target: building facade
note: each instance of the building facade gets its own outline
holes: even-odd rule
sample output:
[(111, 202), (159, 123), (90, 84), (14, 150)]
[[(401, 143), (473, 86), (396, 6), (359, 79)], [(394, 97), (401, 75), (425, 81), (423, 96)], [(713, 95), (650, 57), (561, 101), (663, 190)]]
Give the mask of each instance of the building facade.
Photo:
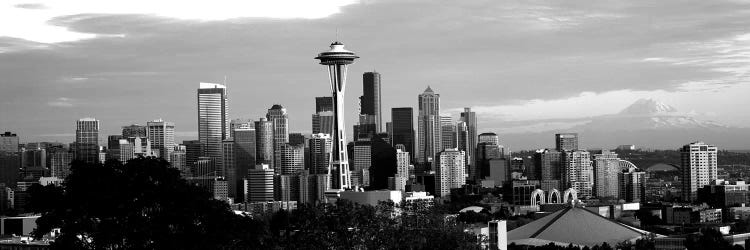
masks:
[(691, 202), (697, 200), (697, 189), (710, 184), (711, 181), (717, 179), (717, 163), (718, 149), (716, 146), (707, 144), (703, 142), (695, 142), (683, 146), (681, 150), (681, 174), (680, 179), (682, 183), (682, 196), (684, 202)]
[(418, 118), (418, 132), (417, 136), (418, 140), (417, 146), (418, 146), (416, 157), (418, 162), (433, 162), (434, 159), (441, 150), (442, 144), (441, 140), (442, 138), (440, 114), (440, 95), (435, 93), (429, 86), (423, 93), (418, 96), (419, 111)]
[(448, 197), (450, 194), (450, 190), (456, 188), (460, 188), (466, 183), (465, 170), (465, 152), (454, 149), (447, 149), (441, 153), (435, 175), (435, 184), (436, 196), (443, 197)]

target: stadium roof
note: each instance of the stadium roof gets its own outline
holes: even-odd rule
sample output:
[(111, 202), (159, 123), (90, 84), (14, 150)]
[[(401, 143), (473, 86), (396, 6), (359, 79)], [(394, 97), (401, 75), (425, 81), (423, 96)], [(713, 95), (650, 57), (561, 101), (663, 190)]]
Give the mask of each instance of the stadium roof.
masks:
[(521, 245), (544, 245), (550, 243), (554, 243), (560, 245), (566, 245), (570, 244), (584, 246), (588, 246), (601, 245), (604, 241), (612, 246), (625, 241), (633, 241), (651, 233), (610, 220), (584, 208), (572, 206), (556, 212), (537, 220), (508, 232), (508, 243), (515, 243)]

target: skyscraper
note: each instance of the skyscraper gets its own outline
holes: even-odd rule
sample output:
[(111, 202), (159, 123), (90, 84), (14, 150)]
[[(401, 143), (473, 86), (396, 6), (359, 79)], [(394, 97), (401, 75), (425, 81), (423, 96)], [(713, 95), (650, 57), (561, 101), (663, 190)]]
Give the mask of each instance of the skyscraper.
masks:
[(57, 177), (61, 179), (66, 179), (70, 172), (70, 164), (73, 159), (73, 154), (67, 150), (58, 150), (51, 152), (50, 171), (52, 177)]
[[(467, 165), (471, 165), (474, 161), (475, 157), (477, 142), (477, 120), (475, 112), (471, 111), (472, 108), (466, 107), (460, 115), (460, 120), (464, 122), (466, 126), (467, 140), (466, 149), (462, 149), (467, 153)], [(499, 141), (497, 144), (499, 145)]]
[(716, 146), (707, 144), (699, 141), (684, 145), (681, 150), (681, 174), (680, 179), (682, 183), (682, 190), (683, 202), (691, 202), (696, 200), (698, 189), (710, 184), (711, 180), (717, 179), (717, 163), (718, 149)]
[(465, 172), (465, 152), (454, 149), (448, 149), (440, 153), (438, 167), (436, 168), (435, 179), (435, 185), (436, 195), (440, 197), (446, 197), (450, 194), (450, 190), (456, 188), (461, 188), (466, 183)]
[(528, 179), (536, 180), (540, 180), (542, 190), (548, 192), (553, 189), (562, 190), (561, 184), (563, 168), (563, 157), (562, 152), (552, 149), (540, 149), (535, 152), (534, 157), (534, 164), (532, 169), (526, 173)]
[(99, 125), (100, 125), (99, 120), (92, 118), (84, 118), (76, 121), (76, 139), (74, 153), (74, 159), (93, 164), (99, 162), (99, 147), (98, 143)]
[(309, 143), (310, 147), (309, 146), (311, 161), (310, 159), (311, 164), (310, 171), (311, 174), (327, 174), (330, 162), (330, 156), (332, 152), (332, 142), (330, 134), (319, 133), (317, 134), (313, 134), (311, 139)]
[(133, 125), (123, 126), (122, 129), (122, 135), (124, 138), (135, 137), (146, 137), (147, 135), (147, 128), (144, 126), (137, 124), (131, 124)]
[(413, 108), (409, 107), (402, 107), (400, 108), (392, 108), (392, 112), (391, 116), (392, 120), (392, 133), (391, 140), (394, 147), (400, 144), (404, 146), (406, 152), (410, 152), (410, 156), (413, 156), (415, 151), (414, 144), (415, 137), (414, 131), (414, 127)]
[(440, 116), (441, 124), (441, 151), (451, 148), (457, 148), (457, 135), (456, 124), (454, 124), (452, 118), (449, 116)]
[(352, 186), (364, 186), (365, 181), (362, 174), (364, 170), (368, 171), (372, 165), (372, 142), (368, 139), (362, 139), (354, 142), (353, 151), (352, 178)]
[(619, 187), (618, 186), (619, 194), (619, 199), (625, 200), (625, 202), (641, 202), (645, 198), (645, 194), (646, 172), (637, 171), (637, 169), (630, 168), (621, 171), (623, 172), (618, 173)]
[(429, 86), (424, 92), (418, 96), (419, 109), (418, 122), (418, 139), (417, 160), (420, 162), (432, 162), (434, 158), (441, 150), (442, 145), (441, 140), (440, 101), (440, 95), (435, 93)]
[(268, 111), (266, 117), (273, 125), (273, 145), (274, 155), (272, 167), (275, 169), (277, 175), (280, 173), (278, 168), (276, 167), (281, 165), (281, 153), (280, 151), (284, 144), (289, 143), (288, 120), (288, 116), (285, 108), (278, 104), (274, 104)]
[[(473, 157), (469, 157), (467, 150), (476, 150), (476, 145), (470, 148), (468, 143), (475, 142), (477, 140), (470, 140), (469, 132), (465, 121), (458, 121), (455, 125), (456, 146), (459, 150), (467, 152), (467, 162), (473, 161), (474, 159)], [(474, 165), (473, 163), (466, 165)], [(475, 152), (470, 155), (475, 155)]]
[(266, 164), (259, 164), (254, 168), (249, 170), (248, 177), (244, 180), (245, 186), (244, 194), (247, 196), (245, 200), (248, 202), (257, 202), (274, 201), (274, 170), (270, 168), (270, 166)]
[(382, 132), (381, 90), (381, 77), (379, 72), (365, 72), (363, 75), (363, 95), (361, 98), (361, 114), (373, 117), (371, 122), (375, 123), (375, 129), (376, 133)]
[(497, 145), (501, 144), (500, 143), (498, 135), (494, 133), (483, 133), (478, 136), (478, 143), (485, 143), (485, 142)]
[(280, 163), (279, 168), (275, 170), (277, 174), (286, 175), (291, 175), (296, 173), (299, 171), (304, 169), (304, 145), (294, 145), (286, 143), (280, 147)]
[(228, 197), (235, 199), (237, 198), (237, 191), (238, 187), (236, 186), (238, 182), (241, 182), (243, 177), (239, 177), (239, 180), (237, 179), (239, 175), (238, 174), (236, 161), (236, 150), (235, 142), (232, 138), (228, 138), (222, 141), (222, 160), (223, 165), (217, 169), (217, 172), (215, 176), (219, 176), (224, 177), (227, 182), (228, 193)]
[(564, 162), (563, 163), (564, 169), (562, 173), (562, 181), (563, 189), (568, 188), (574, 188), (577, 192), (577, 196), (583, 198), (588, 198), (593, 196), (593, 187), (594, 183), (593, 176), (593, 171), (591, 161), (590, 153), (583, 150), (576, 150), (572, 151), (563, 151)]
[(171, 162), (171, 153), (174, 149), (175, 144), (174, 137), (175, 128), (174, 123), (165, 121), (161, 119), (147, 122), (147, 137), (151, 144), (152, 150), (158, 151), (160, 157), (164, 158), (166, 160)]
[(572, 151), (577, 150), (579, 149), (578, 138), (578, 134), (576, 133), (559, 133), (555, 135), (556, 145), (556, 149), (559, 151)]
[(174, 147), (170, 154), (170, 162), (171, 166), (179, 170), (182, 178), (185, 178), (191, 176), (189, 165), (187, 163), (186, 150), (186, 146), (182, 145), (179, 145)]
[[(493, 159), (497, 159), (502, 158), (502, 153), (499, 145), (496, 144), (491, 140), (484, 142), (480, 142), (477, 146), (476, 161), (474, 165), (469, 168), (469, 179), (474, 181), (478, 183), (478, 182), (486, 177), (490, 175), (490, 161)], [(481, 135), (487, 136), (494, 135), (494, 133), (484, 133)]]
[(230, 134), (229, 128), (228, 101), (226, 86), (221, 84), (201, 82), (197, 91), (198, 113), (198, 135), (202, 148), (202, 156), (214, 158), (214, 162), (217, 169), (223, 169), (222, 156), (222, 141), (228, 138)]
[(619, 186), (618, 175), (622, 173), (620, 166), (620, 159), (617, 154), (608, 150), (602, 150), (600, 153), (594, 154), (593, 158), (594, 184), (595, 182), (594, 196), (601, 198), (606, 197), (615, 198), (619, 196)]
[(334, 111), (333, 106), (333, 100), (331, 96), (326, 96), (324, 97), (316, 97), (316, 113), (325, 112), (332, 112)]
[(19, 146), (19, 138), (16, 133), (6, 132), (2, 134), (0, 134), (0, 152), (18, 152)]
[(256, 165), (265, 164), (269, 165), (269, 168), (273, 169), (274, 155), (274, 140), (273, 133), (274, 131), (272, 122), (265, 118), (260, 118), (259, 120), (254, 122), (256, 134)]
[(328, 69), (332, 93), (334, 119), (333, 136), (333, 152), (331, 160), (330, 176), (332, 181), (331, 189), (345, 189), (351, 187), (351, 179), (347, 154), (345, 144), (347, 143), (345, 130), (344, 107), (344, 96), (346, 81), (347, 65), (354, 63), (355, 58), (359, 58), (354, 52), (344, 49), (344, 45), (337, 41), (330, 45), (330, 50), (319, 53), (316, 59), (320, 59), (320, 64), (328, 66)]
[(202, 146), (200, 140), (186, 140), (181, 144), (185, 146), (186, 161), (187, 167), (192, 168), (194, 164), (198, 161), (199, 157), (201, 157), (203, 150), (202, 151)]
[(334, 119), (332, 97), (316, 97), (316, 113), (312, 115), (312, 133), (315, 134), (322, 133), (327, 134), (331, 134), (333, 130), (333, 125)]
[(244, 188), (243, 183), (243, 179), (247, 177), (248, 170), (254, 167), (256, 162), (256, 130), (249, 125), (248, 123), (233, 130), (234, 136), (235, 171), (235, 175), (232, 179), (235, 183), (230, 185), (236, 189), (230, 192), (236, 194), (235, 198), (237, 202), (245, 202), (243, 192)]

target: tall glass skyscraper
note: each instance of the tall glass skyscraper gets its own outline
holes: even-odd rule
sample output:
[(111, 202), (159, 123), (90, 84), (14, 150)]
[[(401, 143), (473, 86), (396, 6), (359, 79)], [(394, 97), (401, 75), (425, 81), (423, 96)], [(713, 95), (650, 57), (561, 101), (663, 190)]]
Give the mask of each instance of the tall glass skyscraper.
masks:
[(400, 144), (404, 146), (405, 150), (403, 151), (409, 152), (411, 158), (414, 154), (414, 135), (414, 127), (413, 108), (409, 107), (401, 107), (399, 108), (392, 108), (391, 112), (391, 130), (392, 138), (391, 138), (393, 146), (395, 147)]
[(259, 120), (254, 122), (256, 134), (256, 164), (265, 164), (269, 165), (269, 168), (273, 169), (274, 155), (274, 150), (273, 123), (266, 118), (260, 118)]
[(174, 123), (165, 121), (161, 119), (147, 122), (147, 137), (151, 144), (152, 150), (159, 152), (159, 156), (166, 160), (171, 162), (171, 153), (174, 149), (175, 145), (174, 136), (174, 130), (175, 128)]
[(363, 75), (363, 95), (361, 98), (361, 110), (360, 114), (369, 116), (368, 120), (375, 124), (375, 133), (382, 132), (382, 121), (381, 98), (381, 77), (379, 72), (365, 72)]
[(439, 154), (442, 148), (441, 139), (442, 134), (441, 131), (440, 108), (440, 95), (435, 93), (429, 86), (424, 92), (418, 96), (419, 109), (418, 122), (418, 138), (417, 161), (422, 162), (433, 162), (437, 154)]
[(199, 138), (202, 148), (202, 155), (206, 157), (211, 157), (215, 162), (216, 169), (223, 169), (222, 160), (222, 141), (228, 138), (230, 133), (229, 130), (228, 99), (225, 85), (213, 83), (200, 83), (200, 87), (197, 94), (198, 104), (198, 130)]
[(459, 148), (466, 152), (467, 160), (467, 165), (471, 165), (475, 160), (475, 155), (477, 144), (477, 120), (475, 112), (471, 111), (471, 109), (467, 107), (460, 115), (461, 116), (460, 120), (464, 122), (466, 126), (466, 132), (467, 132), (465, 148)]
[(289, 143), (288, 120), (288, 116), (284, 107), (278, 104), (274, 104), (269, 110), (268, 108), (267, 117), (268, 121), (272, 122), (273, 134), (273, 148), (274, 154), (273, 161), (273, 165), (272, 165), (276, 172), (278, 175), (280, 170), (277, 166), (281, 166), (282, 154), (280, 150), (285, 145), (283, 144)]
[(84, 118), (76, 121), (76, 139), (74, 151), (74, 158), (88, 163), (99, 163), (99, 150), (98, 137), (100, 124), (99, 121), (94, 118)]

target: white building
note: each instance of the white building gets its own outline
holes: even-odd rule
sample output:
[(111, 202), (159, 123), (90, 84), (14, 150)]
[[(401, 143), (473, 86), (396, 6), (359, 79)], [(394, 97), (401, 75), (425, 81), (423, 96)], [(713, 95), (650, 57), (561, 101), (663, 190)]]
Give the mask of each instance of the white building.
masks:
[(447, 149), (440, 154), (439, 163), (436, 170), (435, 183), (436, 196), (441, 197), (447, 197), (450, 193), (450, 189), (461, 188), (465, 183), (466, 178), (465, 171), (466, 164), (465, 161), (465, 152), (454, 149)]
[(717, 180), (717, 156), (718, 150), (716, 146), (707, 144), (703, 142), (695, 142), (683, 146), (681, 150), (681, 174), (683, 202), (695, 201), (697, 197), (697, 189), (710, 184), (711, 180)]
[(592, 165), (589, 151), (579, 150), (573, 151), (564, 151), (564, 159), (562, 177), (562, 182), (563, 188), (572, 188), (576, 190), (579, 197), (584, 197), (588, 198), (593, 196), (593, 188), (594, 182)]

